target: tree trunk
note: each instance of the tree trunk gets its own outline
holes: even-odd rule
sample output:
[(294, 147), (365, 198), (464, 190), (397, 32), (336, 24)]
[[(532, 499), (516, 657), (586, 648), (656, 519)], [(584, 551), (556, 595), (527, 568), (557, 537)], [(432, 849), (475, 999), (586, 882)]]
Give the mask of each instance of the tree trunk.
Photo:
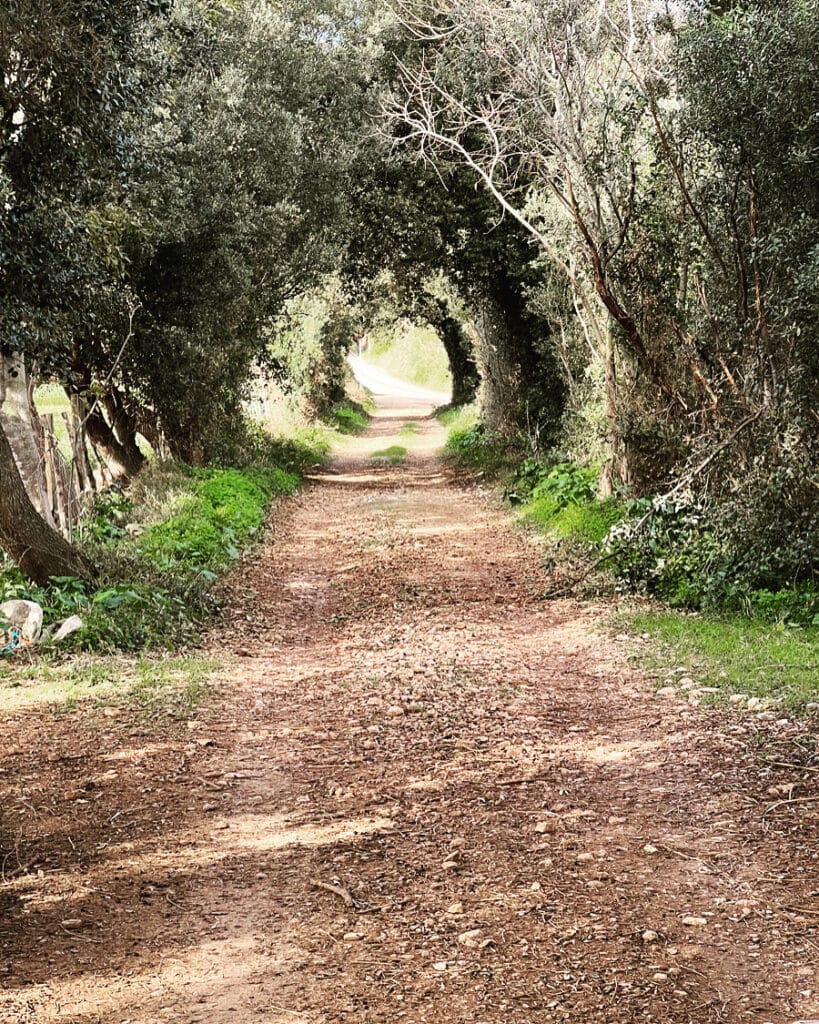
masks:
[(52, 576), (68, 576), (90, 579), (94, 577), (94, 570), (84, 557), (56, 531), (47, 524), (29, 499), (4, 429), (0, 425), (0, 547), (36, 585), (45, 585)]
[(82, 414), (82, 422), (93, 447), (105, 462), (113, 479), (120, 482), (126, 481), (137, 473), (143, 466), (145, 459), (136, 444), (135, 439), (132, 447), (124, 445), (119, 440), (103, 414), (98, 401), (94, 402), (89, 409), (82, 390), (67, 390), (71, 399), (79, 404), (79, 408), (85, 410)]
[(103, 400), (115, 433), (124, 453), (129, 476), (135, 476), (145, 464), (146, 459), (137, 442), (137, 418), (127, 407), (122, 393), (116, 389), (106, 394)]
[(451, 405), (456, 406), (467, 405), (475, 399), (480, 381), (480, 375), (467, 337), (459, 320), (451, 314), (445, 302), (437, 300), (429, 313), (430, 323), (439, 336), (448, 357), (452, 379), (452, 390)]
[(42, 453), (39, 446), (31, 412), (29, 390), (24, 357), (17, 352), (0, 356), (0, 424), (12, 449), (25, 488), (35, 508), (50, 526), (54, 526), (51, 507), (48, 501)]

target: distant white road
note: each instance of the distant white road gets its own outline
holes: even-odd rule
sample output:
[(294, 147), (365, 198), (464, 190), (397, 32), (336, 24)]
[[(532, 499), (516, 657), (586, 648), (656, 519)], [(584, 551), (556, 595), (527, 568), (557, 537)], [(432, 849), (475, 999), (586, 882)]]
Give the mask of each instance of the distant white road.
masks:
[(435, 407), (447, 404), (451, 397), (449, 393), (424, 389), (405, 381), (393, 377), (359, 357), (351, 354), (348, 358), (353, 374), (358, 382), (375, 396), (382, 396), (399, 398), (430, 405)]

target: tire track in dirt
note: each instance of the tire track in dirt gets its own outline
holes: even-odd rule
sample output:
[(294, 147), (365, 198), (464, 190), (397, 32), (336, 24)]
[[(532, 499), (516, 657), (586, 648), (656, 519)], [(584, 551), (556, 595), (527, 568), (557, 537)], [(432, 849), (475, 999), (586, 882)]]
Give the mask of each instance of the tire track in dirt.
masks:
[[(40, 894), (9, 909), (15, 954), (4, 984), (5, 1020), (82, 1024), (178, 1022), (357, 1022), (646, 1022), (685, 1024), (789, 1022), (819, 1016), (816, 970), (819, 915), (815, 804), (803, 803), (766, 817), (772, 778), (752, 748), (753, 725), (654, 697), (627, 670), (624, 647), (594, 631), (607, 608), (539, 599), (545, 587), (537, 543), (512, 530), (488, 494), (449, 473), (433, 452), (442, 439), (436, 421), (419, 415), (409, 464), (375, 468), (367, 453), (385, 446), (412, 415), (391, 397), (357, 448), (339, 457), (275, 518), (269, 543), (235, 580), (232, 611), (215, 647), (234, 650), (220, 682), (220, 696), (189, 737), (167, 736), (121, 780), (139, 794), (128, 841), (105, 844), (101, 806), (89, 822), (80, 870), (50, 880), (51, 904), (33, 879), (17, 882), (16, 896)], [(137, 735), (101, 726), (84, 740), (90, 762), (114, 758), (143, 740)], [(69, 907), (97, 923), (74, 938), (59, 926)]]

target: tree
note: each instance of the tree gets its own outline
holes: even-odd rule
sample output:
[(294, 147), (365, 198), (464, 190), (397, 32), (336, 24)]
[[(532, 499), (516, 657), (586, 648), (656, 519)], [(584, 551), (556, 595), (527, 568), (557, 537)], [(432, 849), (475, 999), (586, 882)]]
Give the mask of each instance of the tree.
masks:
[[(6, 361), (13, 355), (23, 370), (36, 360), (47, 370), (67, 374), (73, 334), (103, 298), (108, 302), (119, 286), (116, 248), (107, 244), (97, 211), (126, 165), (133, 141), (120, 130), (123, 113), (132, 107), (139, 91), (127, 58), (140, 25), (162, 5), (156, 2), (68, 0), (56, 5), (39, 0), (10, 0), (0, 12), (0, 199), (5, 213), (0, 222), (0, 354)], [(6, 430), (0, 424), (2, 467), (5, 483), (0, 510), (0, 535), (4, 549), (41, 583), (48, 575), (89, 574), (86, 562), (39, 517), (25, 494)], [(17, 461), (27, 468), (31, 462), (21, 447)], [(19, 448), (24, 435), (11, 432)], [(26, 475), (36, 494), (31, 472)]]

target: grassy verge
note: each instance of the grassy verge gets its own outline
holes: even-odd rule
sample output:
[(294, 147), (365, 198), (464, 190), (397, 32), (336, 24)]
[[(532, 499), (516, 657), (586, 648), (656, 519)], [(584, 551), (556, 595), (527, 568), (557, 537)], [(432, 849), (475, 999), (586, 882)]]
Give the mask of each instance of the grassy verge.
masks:
[(508, 476), (520, 460), (520, 451), (514, 443), (493, 434), (479, 421), (475, 407), (471, 405), (462, 407), (449, 407), (438, 414), (438, 419), (448, 430), (447, 439), (444, 446), (444, 456), (458, 466), (477, 474), (500, 478)]
[(680, 688), (680, 680), (715, 690), (710, 699), (756, 710), (777, 706), (796, 712), (819, 711), (819, 627), (767, 622), (733, 615), (711, 615), (658, 610), (634, 614), (628, 618), (629, 629), (650, 642), (639, 653), (640, 664), (656, 672), (660, 685)]
[(363, 406), (355, 402), (344, 402), (334, 407), (331, 413), (330, 420), (333, 427), (340, 433), (346, 435), (356, 435), (361, 433), (366, 429), (369, 422), (369, 415)]
[(0, 566), (0, 602), (17, 597), (41, 603), (47, 625), (78, 614), (84, 627), (65, 642), (68, 648), (106, 652), (175, 647), (196, 639), (203, 624), (219, 609), (218, 580), (235, 565), (242, 551), (260, 536), (269, 505), (298, 487), (303, 469), (321, 457), (321, 451), (291, 441), (269, 443), (266, 454), (274, 454), (280, 464), (230, 469), (194, 470), (174, 464), (150, 463), (127, 494), (111, 490), (100, 497), (93, 515), (84, 523), (80, 541), (101, 572), (95, 585), (71, 578), (56, 578), (45, 588), (32, 587), (12, 565)]
[(76, 657), (68, 661), (58, 662), (42, 659), (28, 665), (0, 662), (0, 713), (12, 714), (31, 709), (43, 709), (55, 714), (64, 714), (81, 705), (88, 708), (122, 709), (142, 718), (160, 722), (190, 719), (213, 689), (209, 678), (218, 666), (216, 662), (194, 656), (164, 657), (155, 655), (137, 658), (115, 657)]

